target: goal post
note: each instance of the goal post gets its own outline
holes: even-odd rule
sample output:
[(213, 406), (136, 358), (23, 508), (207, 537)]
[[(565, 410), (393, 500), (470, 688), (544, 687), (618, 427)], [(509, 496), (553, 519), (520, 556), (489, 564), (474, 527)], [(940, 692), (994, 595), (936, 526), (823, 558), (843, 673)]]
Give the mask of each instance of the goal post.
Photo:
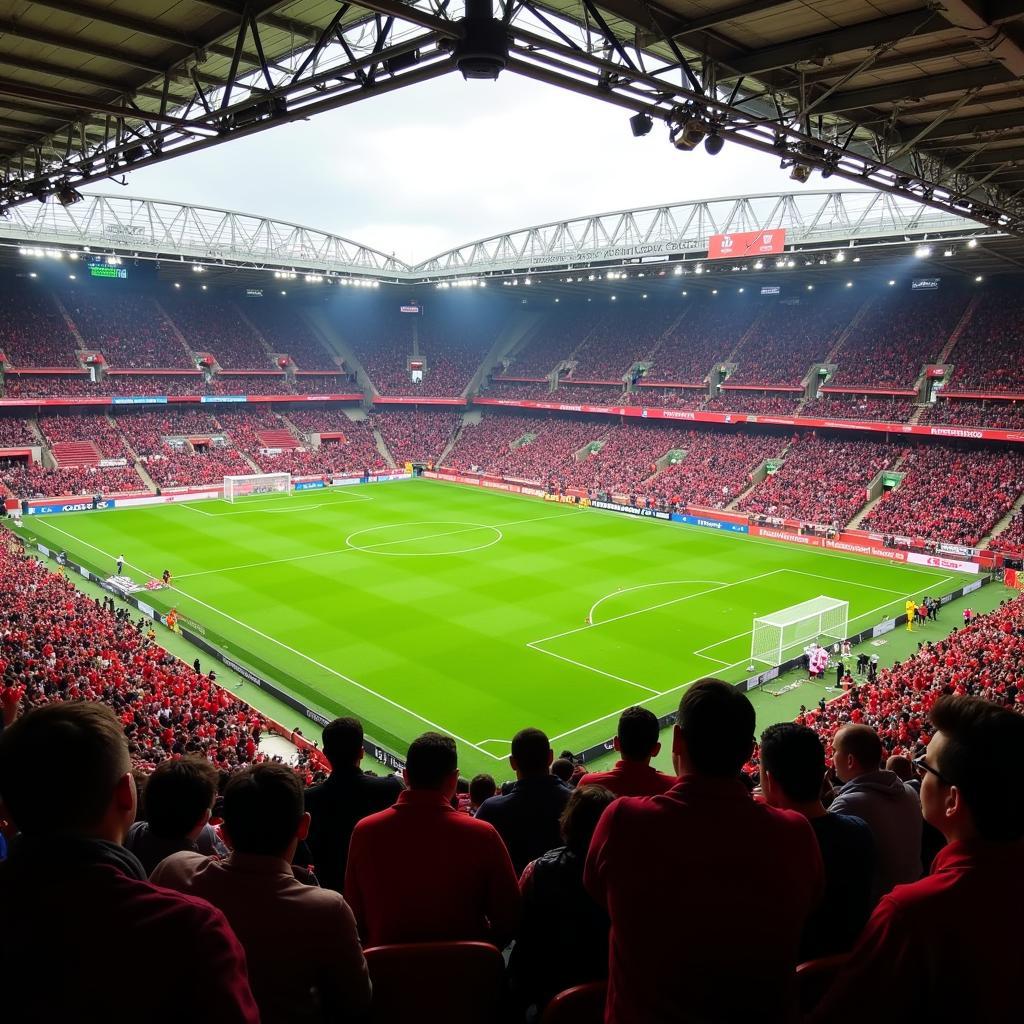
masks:
[(848, 637), (849, 602), (825, 596), (820, 596), (754, 620), (751, 643), (751, 662), (778, 666), (801, 654), (809, 643), (816, 642), (824, 646), (841, 642)]
[(237, 475), (231, 475), (223, 477), (223, 491), (224, 501), (233, 502), (242, 497), (260, 494), (289, 493), (291, 489), (291, 473), (267, 473), (265, 474)]

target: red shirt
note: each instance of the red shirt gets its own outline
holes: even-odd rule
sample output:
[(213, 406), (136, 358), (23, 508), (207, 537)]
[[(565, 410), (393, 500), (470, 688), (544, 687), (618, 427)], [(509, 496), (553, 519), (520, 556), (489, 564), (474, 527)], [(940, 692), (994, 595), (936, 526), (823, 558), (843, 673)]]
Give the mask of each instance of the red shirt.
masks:
[(973, 1024), (1001, 1024), (1021, 1017), (1021, 980), (1024, 976), (1024, 941), (1021, 936), (1024, 906), (1024, 843), (991, 843), (979, 841), (950, 843), (937, 854), (930, 875), (915, 882), (897, 886), (879, 902), (855, 948), (851, 962), (813, 1015), (813, 1021), (830, 1024), (924, 1020), (931, 1022), (969, 1021)]
[(605, 810), (591, 843), (584, 874), (584, 886), (612, 918), (606, 1024), (678, 1024), (683, 1020), (775, 1022), (789, 1018), (793, 1003), (793, 978), (802, 926), (823, 892), (823, 870), (817, 838), (804, 816), (755, 803), (741, 781), (687, 776), (662, 796), (618, 799)]
[(406, 790), (400, 794), (394, 806), (358, 821), (351, 838), (343, 894), (354, 912), (365, 946), (396, 943), (456, 940), (483, 940), (502, 946), (513, 936), (520, 910), (519, 886), (506, 846), (492, 825), (457, 811), (436, 791)]
[(617, 796), (654, 796), (668, 791), (677, 783), (677, 779), (642, 763), (623, 760), (618, 760), (612, 770), (587, 774), (580, 779), (576, 786), (598, 785), (608, 789)]

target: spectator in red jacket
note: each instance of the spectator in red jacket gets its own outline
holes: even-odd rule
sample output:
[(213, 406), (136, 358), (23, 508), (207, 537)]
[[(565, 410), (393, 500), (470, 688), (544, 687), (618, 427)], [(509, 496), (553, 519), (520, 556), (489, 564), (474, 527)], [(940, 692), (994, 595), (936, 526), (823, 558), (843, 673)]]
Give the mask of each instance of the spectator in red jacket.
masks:
[[(5, 731), (0, 741), (0, 788), (7, 811), (21, 833), (0, 873), (0, 957), (4, 966), (4, 1011), (15, 1021), (179, 1022), (183, 1018), (220, 1024), (257, 1024), (260, 1017), (248, 983), (244, 952), (221, 912), (202, 900), (173, 893), (147, 882), (141, 863), (121, 845), (135, 816), (137, 796), (125, 737), (118, 717), (102, 703), (57, 703), (30, 712)], [(153, 971), (137, 969), (140, 953), (174, 986), (155, 990)]]
[(408, 789), (400, 794), (394, 806), (361, 820), (353, 830), (343, 891), (354, 912), (365, 945), (454, 940), (481, 940), (503, 946), (513, 935), (521, 911), (517, 879), (504, 844), (493, 827), (452, 807), (458, 779), (457, 751), (453, 739), (427, 732), (410, 745), (404, 774)]
[(924, 771), (921, 793), (924, 818), (943, 833), (948, 843), (936, 857), (930, 876), (895, 888), (876, 908), (853, 953), (851, 961), (813, 1016), (821, 1024), (872, 1021), (882, 1024), (910, 1019), (1000, 1024), (1020, 1017), (1020, 982), (1024, 974), (1024, 947), (1020, 932), (1024, 911), (1024, 798), (1019, 779), (1019, 758), (1024, 746), (1024, 718), (981, 699), (946, 696), (937, 701), (929, 717), (936, 730), (923, 757), (916, 762)]
[[(620, 797), (604, 812), (591, 843), (583, 883), (612, 919), (606, 1024), (677, 1024), (682, 1021), (784, 1021), (794, 1010), (793, 978), (802, 928), (822, 894), (823, 868), (815, 834), (803, 815), (754, 802), (739, 776), (754, 747), (755, 712), (747, 696), (724, 682), (707, 678), (691, 686), (681, 700), (673, 740), (673, 761), (680, 778), (678, 784), (660, 797)], [(738, 980), (735, 955), (746, 942), (757, 943), (757, 955), (745, 960)], [(756, 850), (758, 871), (748, 870)], [(771, 935), (768, 942), (755, 941), (760, 934)]]
[(613, 745), (621, 757), (610, 771), (587, 774), (579, 780), (578, 785), (600, 785), (619, 796), (653, 796), (668, 791), (678, 780), (651, 767), (650, 762), (660, 751), (658, 719), (646, 708), (635, 706), (624, 711), (620, 717)]

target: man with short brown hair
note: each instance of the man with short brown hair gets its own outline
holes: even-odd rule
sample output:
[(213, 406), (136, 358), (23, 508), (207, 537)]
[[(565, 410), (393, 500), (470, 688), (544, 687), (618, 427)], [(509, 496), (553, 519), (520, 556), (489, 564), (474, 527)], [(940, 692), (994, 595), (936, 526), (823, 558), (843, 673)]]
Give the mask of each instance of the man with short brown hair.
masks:
[[(0, 791), (9, 817), (20, 831), (8, 860), (0, 868), (0, 961), (4, 966), (4, 1010), (11, 1020), (134, 1022), (144, 1018), (149, 1024), (179, 1024), (183, 1017), (220, 1024), (258, 1024), (259, 1014), (248, 983), (244, 953), (222, 914), (204, 901), (169, 892), (148, 882), (141, 864), (122, 844), (136, 812), (136, 793), (125, 735), (116, 714), (103, 703), (54, 703), (29, 712), (0, 736)], [(174, 978), (173, 995), (155, 990), (152, 972), (138, 970), (133, 960), (141, 950), (166, 978)]]

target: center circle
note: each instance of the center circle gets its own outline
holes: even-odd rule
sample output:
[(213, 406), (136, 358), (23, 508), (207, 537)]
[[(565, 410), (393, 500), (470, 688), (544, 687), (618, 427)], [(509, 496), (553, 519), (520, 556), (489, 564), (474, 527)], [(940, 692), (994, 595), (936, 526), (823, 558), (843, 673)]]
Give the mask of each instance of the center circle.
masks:
[(404, 557), (424, 557), (470, 553), (488, 548), (503, 539), (501, 531), (496, 527), (473, 523), (453, 521), (421, 521), (417, 522), (390, 524), (357, 531), (348, 535), (344, 541), (347, 547), (368, 553)]

